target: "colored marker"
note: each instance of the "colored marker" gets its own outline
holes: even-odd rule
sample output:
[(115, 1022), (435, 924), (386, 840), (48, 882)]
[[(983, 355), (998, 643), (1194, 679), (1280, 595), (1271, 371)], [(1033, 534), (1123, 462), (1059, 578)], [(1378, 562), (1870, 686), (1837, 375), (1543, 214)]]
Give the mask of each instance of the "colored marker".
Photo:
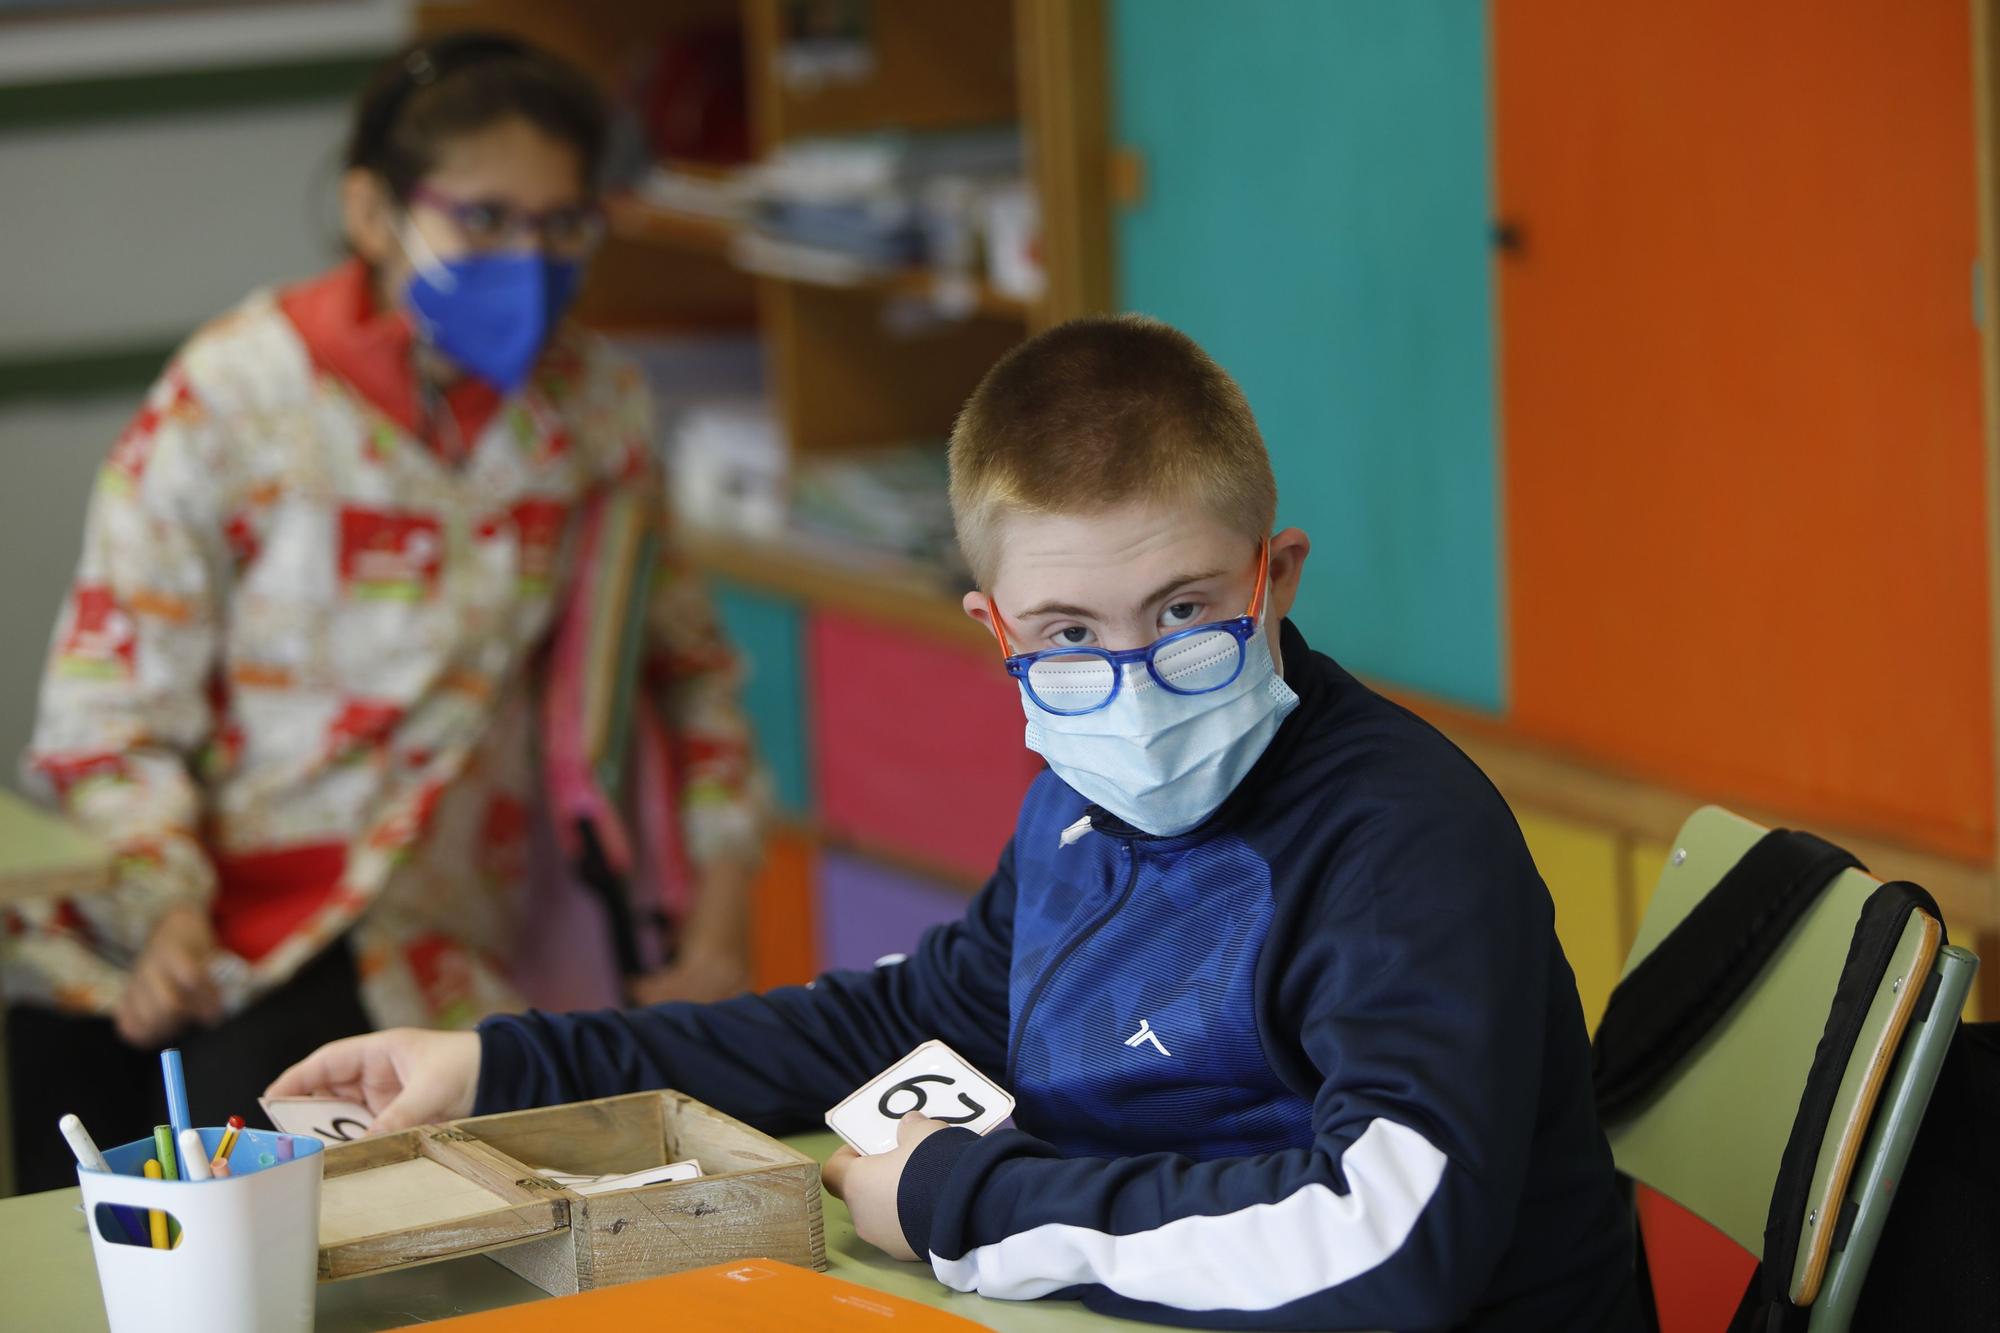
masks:
[[(65, 1114), (59, 1122), (59, 1128), (82, 1169), (110, 1174), (111, 1169), (78, 1117), (73, 1114)], [(119, 1205), (106, 1205), (131, 1243), (143, 1246), (148, 1244), (146, 1228), (131, 1208)]]
[(189, 1181), (208, 1181), (211, 1177), (209, 1162), (198, 1130), (190, 1128), (181, 1131), (178, 1137), (181, 1151), (180, 1160)]
[(155, 1127), (154, 1136), (157, 1162), (160, 1166), (163, 1179), (171, 1181), (181, 1179), (177, 1166), (177, 1159), (173, 1127), (166, 1125), (160, 1125)]
[(74, 1114), (66, 1114), (59, 1120), (59, 1129), (71, 1148), (80, 1166), (86, 1170), (109, 1173), (111, 1169), (78, 1117)]
[(213, 1157), (213, 1163), (223, 1163), (228, 1161), (236, 1145), (239, 1133), (244, 1128), (245, 1122), (241, 1116), (233, 1115), (228, 1118), (227, 1128)]
[[(82, 1169), (109, 1174), (111, 1169), (78, 1117), (73, 1114), (66, 1114), (59, 1120), (59, 1128)], [(108, 1204), (115, 1219), (133, 1243), (143, 1245), (147, 1243), (145, 1232), (129, 1208)]]
[(161, 1063), (170, 1120), (174, 1134), (178, 1134), (192, 1125), (182, 1062), (181, 1052), (176, 1048), (167, 1048), (161, 1052)]
[[(181, 1178), (177, 1163), (173, 1128), (169, 1125), (156, 1126), (154, 1133), (157, 1162), (163, 1180), (177, 1181)], [(179, 1237), (179, 1224), (169, 1216), (166, 1223), (169, 1243), (177, 1245)]]
[[(151, 1248), (166, 1249), (169, 1243), (166, 1219), (166, 1214), (158, 1210), (147, 1210)], [(159, 1180), (163, 1178), (162, 1166), (157, 1160), (147, 1159), (143, 1165), (143, 1173), (148, 1180)]]
[(229, 1162), (224, 1159), (218, 1159), (210, 1163), (213, 1176), (218, 1179), (231, 1177), (233, 1173)]
[(276, 1157), (279, 1162), (293, 1160), (293, 1141), (291, 1135), (281, 1134), (277, 1136), (276, 1151)]
[(106, 1205), (110, 1208), (130, 1244), (141, 1247), (150, 1247), (147, 1223), (138, 1216), (139, 1210), (119, 1205)]

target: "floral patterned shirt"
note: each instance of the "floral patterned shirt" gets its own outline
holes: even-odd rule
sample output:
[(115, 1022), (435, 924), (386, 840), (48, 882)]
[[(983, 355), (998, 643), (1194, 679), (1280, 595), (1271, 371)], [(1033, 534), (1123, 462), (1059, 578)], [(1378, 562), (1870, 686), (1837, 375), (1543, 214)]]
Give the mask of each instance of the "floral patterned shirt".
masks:
[[(170, 903), (206, 904), (225, 950), (216, 975), (235, 1006), (280, 983), (336, 938), (351, 931), (367, 1006), (378, 1023), (464, 1024), (518, 1002), (505, 976), (524, 901), (527, 844), (537, 799), (535, 703), (539, 671), (584, 496), (597, 486), (657, 487), (644, 382), (594, 337), (565, 328), (517, 394), (456, 394), (452, 450), (418, 433), (409, 403), (384, 386), (413, 383), (399, 321), (370, 314), (365, 273), (352, 263), (280, 297), (262, 293), (195, 336), (177, 355), (113, 450), (93, 490), (75, 584), (56, 628), (27, 765), (31, 780), (117, 849), (119, 870), (110, 892), (17, 908), (0, 921), (0, 982), (8, 999), (108, 1014), (151, 927)], [(750, 854), (759, 831), (761, 792), (738, 699), (738, 669), (697, 578), (671, 560), (655, 581), (645, 678), (671, 734), (690, 861)], [(293, 294), (322, 310), (353, 305), (359, 369), (344, 377), (287, 312)]]

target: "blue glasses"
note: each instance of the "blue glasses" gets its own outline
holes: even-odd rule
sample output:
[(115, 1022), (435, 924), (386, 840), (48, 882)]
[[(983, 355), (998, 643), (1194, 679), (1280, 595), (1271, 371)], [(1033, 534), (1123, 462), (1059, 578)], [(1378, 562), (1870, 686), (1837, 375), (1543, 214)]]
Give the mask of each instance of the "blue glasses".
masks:
[(1247, 615), (1235, 619), (1196, 626), (1171, 633), (1142, 648), (1115, 651), (1088, 646), (1054, 649), (1006, 658), (1004, 665), (1010, 675), (1021, 681), (1030, 699), (1044, 711), (1060, 716), (1078, 716), (1106, 708), (1117, 697), (1129, 664), (1143, 662), (1152, 681), (1173, 694), (1192, 696), (1214, 692), (1231, 684), (1242, 672), (1247, 642), (1256, 631), (1256, 617)]
[(1029, 698), (1044, 711), (1059, 716), (1079, 716), (1106, 708), (1117, 697), (1128, 665), (1144, 661), (1150, 679), (1168, 692), (1188, 697), (1224, 689), (1241, 674), (1247, 644), (1257, 629), (1269, 567), (1269, 541), (1261, 540), (1255, 585), (1247, 612), (1238, 618), (1189, 627), (1167, 634), (1146, 647), (1115, 651), (1089, 646), (1063, 647), (1026, 654), (1013, 654), (999, 613), (989, 597), (988, 604), (1008, 674), (1020, 681)]

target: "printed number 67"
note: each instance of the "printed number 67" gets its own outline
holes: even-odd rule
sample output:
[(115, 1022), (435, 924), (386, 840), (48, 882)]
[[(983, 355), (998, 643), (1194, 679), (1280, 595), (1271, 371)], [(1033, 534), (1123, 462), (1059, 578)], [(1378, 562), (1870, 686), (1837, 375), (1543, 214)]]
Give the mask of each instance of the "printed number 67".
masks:
[[(920, 1111), (943, 1124), (956, 1125), (969, 1123), (984, 1113), (986, 1109), (961, 1090), (956, 1094), (967, 1109), (966, 1114), (954, 1116), (926, 1111), (928, 1091), (919, 1085), (927, 1083), (938, 1083), (953, 1086), (953, 1080), (948, 1076), (936, 1074), (918, 1074), (897, 1083), (884, 1092), (878, 1102), (878, 1111), (885, 1119), (896, 1120), (913, 1111)], [(900, 1110), (891, 1109), (891, 1101), (898, 1092), (910, 1092), (915, 1100)]]

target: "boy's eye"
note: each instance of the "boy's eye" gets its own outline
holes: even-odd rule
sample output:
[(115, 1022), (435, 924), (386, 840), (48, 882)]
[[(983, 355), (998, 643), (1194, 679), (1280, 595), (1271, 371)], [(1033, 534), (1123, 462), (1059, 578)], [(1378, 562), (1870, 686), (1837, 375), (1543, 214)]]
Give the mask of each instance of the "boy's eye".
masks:
[(1086, 627), (1079, 625), (1071, 625), (1053, 631), (1050, 636), (1051, 643), (1057, 647), (1068, 647), (1085, 645), (1090, 642), (1091, 634)]
[(1191, 601), (1184, 601), (1171, 604), (1165, 608), (1161, 618), (1163, 624), (1174, 629), (1195, 623), (1202, 610), (1202, 604)]

